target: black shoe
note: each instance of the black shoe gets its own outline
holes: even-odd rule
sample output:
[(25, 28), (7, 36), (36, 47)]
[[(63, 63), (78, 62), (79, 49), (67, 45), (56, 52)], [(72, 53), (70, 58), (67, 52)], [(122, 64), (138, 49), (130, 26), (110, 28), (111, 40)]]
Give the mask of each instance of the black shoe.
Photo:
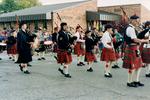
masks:
[(29, 74), (31, 73), (27, 70), (28, 71), (24, 71), (24, 74)]
[(104, 74), (104, 77), (108, 78), (112, 78), (112, 76), (109, 72), (109, 74)]
[(32, 65), (28, 63), (27, 65), (28, 67), (32, 67)]
[(99, 61), (95, 60), (94, 63), (97, 63)]
[(23, 71), (23, 68), (20, 64), (19, 66), (21, 71)]
[(78, 63), (77, 66), (82, 66), (82, 64), (80, 63)]
[(64, 74), (63, 70), (59, 68), (58, 70), (63, 76)]
[(150, 73), (148, 74), (144, 75), (149, 78), (150, 78)]
[(41, 60), (41, 58), (38, 58), (38, 60)]
[(63, 75), (67, 78), (71, 78), (71, 75), (69, 74), (65, 74)]
[(133, 81), (132, 83), (127, 83), (127, 86), (130, 87), (136, 87), (134, 88), (138, 87), (137, 84), (136, 85)]
[(12, 61), (15, 61), (15, 59), (12, 59)]
[(112, 78), (112, 74), (110, 72), (109, 74), (110, 78)]
[(47, 60), (43, 57), (41, 59), (43, 60)]
[(121, 68), (117, 65), (113, 65), (115, 66), (112, 66), (112, 68)]
[(84, 66), (86, 65), (82, 62), (79, 63), (83, 66)]
[(12, 57), (9, 57), (9, 59), (12, 59)]
[(91, 68), (86, 70), (89, 72), (93, 72), (93, 69)]
[(1, 61), (3, 59), (1, 58), (0, 58)]
[(134, 85), (135, 83), (138, 87), (139, 86), (143, 87), (145, 85), (143, 83), (139, 82), (134, 82)]

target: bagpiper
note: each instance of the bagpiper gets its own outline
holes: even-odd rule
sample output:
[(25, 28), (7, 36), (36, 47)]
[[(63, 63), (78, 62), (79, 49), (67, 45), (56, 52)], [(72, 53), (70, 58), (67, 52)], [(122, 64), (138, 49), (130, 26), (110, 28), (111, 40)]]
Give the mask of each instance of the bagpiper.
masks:
[(92, 37), (91, 36), (91, 31), (86, 31), (85, 34), (86, 35), (85, 40), (85, 46), (86, 50), (85, 57), (85, 61), (87, 62), (88, 66), (87, 71), (89, 72), (93, 72), (93, 70), (92, 65), (95, 60), (94, 50), (96, 46), (96, 44)]
[[(138, 44), (148, 42), (148, 40), (140, 39), (136, 38), (138, 37), (138, 32), (136, 31), (136, 27), (140, 26), (139, 25), (139, 17), (135, 15), (134, 15), (130, 17), (130, 23), (128, 27), (126, 28), (126, 32), (124, 39), (126, 43), (124, 56), (123, 61), (123, 68), (129, 69), (128, 70), (128, 79), (127, 86), (129, 87), (133, 87), (144, 86), (144, 84), (140, 82), (139, 78), (142, 65), (142, 61), (140, 52), (139, 47), (140, 45)], [(134, 77), (135, 75), (135, 79)]]
[(71, 37), (68, 33), (68, 28), (67, 23), (61, 23), (60, 27), (61, 26), (60, 32), (59, 30), (58, 35), (58, 39), (57, 43), (58, 47), (57, 56), (57, 61), (60, 65), (61, 63), (61, 65), (58, 70), (59, 71), (66, 77), (69, 78), (71, 78), (71, 75), (69, 73), (68, 68), (69, 70), (69, 65), (70, 65), (72, 61), (72, 57), (71, 52), (72, 54), (72, 49), (74, 46), (72, 40), (71, 42)]

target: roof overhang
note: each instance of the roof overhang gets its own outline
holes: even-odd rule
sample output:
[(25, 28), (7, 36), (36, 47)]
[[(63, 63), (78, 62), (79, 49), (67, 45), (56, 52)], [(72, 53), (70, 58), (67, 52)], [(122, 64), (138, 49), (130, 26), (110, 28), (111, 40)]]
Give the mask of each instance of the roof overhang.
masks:
[(116, 21), (120, 20), (121, 16), (116, 14), (109, 13), (105, 12), (99, 12), (87, 11), (86, 14), (87, 21), (101, 20), (102, 21)]

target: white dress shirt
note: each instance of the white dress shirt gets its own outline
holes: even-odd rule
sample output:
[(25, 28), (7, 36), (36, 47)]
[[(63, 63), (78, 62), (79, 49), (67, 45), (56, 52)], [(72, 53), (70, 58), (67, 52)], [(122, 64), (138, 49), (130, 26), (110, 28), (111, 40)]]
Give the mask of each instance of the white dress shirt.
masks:
[[(81, 33), (77, 32), (73, 35), (77, 37), (76, 43), (77, 42), (85, 43), (84, 42), (86, 41), (82, 39), (80, 39), (80, 34)], [(82, 38), (84, 37), (82, 36), (81, 34)]]
[(126, 30), (126, 35), (132, 39), (136, 39), (137, 38), (135, 28), (132, 24), (128, 24), (132, 27), (128, 27)]
[[(110, 33), (106, 31), (103, 35), (102, 38), (102, 42), (105, 48), (113, 48), (112, 38)], [(107, 43), (111, 43), (111, 47), (109, 44)]]

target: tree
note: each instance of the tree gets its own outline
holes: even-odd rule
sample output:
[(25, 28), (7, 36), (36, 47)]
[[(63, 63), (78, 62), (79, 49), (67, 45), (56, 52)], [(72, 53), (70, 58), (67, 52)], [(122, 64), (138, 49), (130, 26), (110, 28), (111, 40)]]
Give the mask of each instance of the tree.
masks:
[(13, 11), (22, 9), (31, 7), (41, 5), (38, 1), (39, 0), (2, 0), (2, 3), (0, 5), (0, 13), (4, 12), (2, 13), (12, 12)]

